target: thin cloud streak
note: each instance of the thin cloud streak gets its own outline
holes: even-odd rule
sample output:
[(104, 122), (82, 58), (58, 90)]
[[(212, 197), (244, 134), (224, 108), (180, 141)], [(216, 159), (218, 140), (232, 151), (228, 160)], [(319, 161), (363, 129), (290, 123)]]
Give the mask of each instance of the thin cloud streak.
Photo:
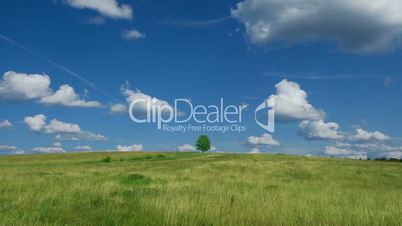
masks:
[(68, 68), (56, 62), (51, 60), (35, 51), (28, 47), (1, 34), (0, 35), (0, 39), (2, 39), (6, 42), (10, 44), (18, 47), (36, 56), (37, 57), (42, 59), (54, 67), (72, 76), (88, 86), (102, 94), (108, 98), (114, 100), (114, 101), (118, 101), (117, 99), (112, 96), (104, 90), (82, 76)]
[(265, 73), (264, 72), (263, 77), (272, 78), (278, 78), (285, 79), (283, 78), (291, 79), (312, 80), (358, 80), (377, 79), (383, 79), (387, 77), (389, 75), (343, 75), (323, 76), (311, 74), (312, 75), (286, 75), (290, 73)]
[(206, 27), (212, 25), (221, 23), (225, 21), (234, 18), (231, 16), (228, 16), (224, 17), (215, 19), (199, 21), (192, 21), (184, 19), (168, 20), (167, 20), (162, 23), (176, 26), (191, 27)]

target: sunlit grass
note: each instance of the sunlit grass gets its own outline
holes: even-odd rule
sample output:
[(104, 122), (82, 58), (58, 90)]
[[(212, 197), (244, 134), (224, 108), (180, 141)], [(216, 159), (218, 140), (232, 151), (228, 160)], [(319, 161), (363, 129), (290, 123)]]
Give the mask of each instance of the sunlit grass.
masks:
[[(321, 158), (311, 158), (280, 155), (212, 154), (186, 153), (77, 153), (69, 154), (0, 157), (0, 225), (7, 225), (321, 225), (399, 225), (402, 220), (402, 163)], [(106, 159), (110, 155), (111, 161)]]

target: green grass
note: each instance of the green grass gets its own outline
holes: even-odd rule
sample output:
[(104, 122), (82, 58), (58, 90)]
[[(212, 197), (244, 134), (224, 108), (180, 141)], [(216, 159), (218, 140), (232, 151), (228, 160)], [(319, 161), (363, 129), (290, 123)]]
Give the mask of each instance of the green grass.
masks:
[[(68, 154), (17, 156), (0, 157), (0, 225), (250, 225), (402, 225), (402, 164), (395, 162), (366, 161), (323, 158), (312, 158), (278, 155), (212, 154), (186, 153), (78, 153)], [(110, 155), (111, 161), (106, 159)]]

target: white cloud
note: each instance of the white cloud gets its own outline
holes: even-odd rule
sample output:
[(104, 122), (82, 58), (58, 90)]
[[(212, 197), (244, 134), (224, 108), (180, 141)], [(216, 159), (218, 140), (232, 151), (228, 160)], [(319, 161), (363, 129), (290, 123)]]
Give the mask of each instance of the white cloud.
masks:
[(253, 145), (274, 146), (279, 146), (280, 144), (281, 143), (273, 139), (271, 135), (269, 134), (264, 133), (263, 135), (259, 137), (253, 136), (248, 137), (247, 142), (248, 144)]
[(188, 144), (184, 144), (182, 145), (177, 147), (176, 150), (180, 152), (192, 152), (196, 151), (196, 147), (192, 145)]
[(401, 159), (402, 159), (402, 151), (393, 151), (395, 152), (391, 152), (387, 153), (386, 157), (388, 158)]
[(354, 152), (352, 150), (344, 149), (332, 146), (327, 146), (324, 151), (326, 153), (324, 154), (331, 155), (350, 155)]
[(110, 106), (110, 113), (115, 114), (113, 113), (117, 114), (128, 113), (127, 106), (123, 104), (114, 104)]
[(39, 102), (48, 105), (58, 105), (72, 107), (102, 107), (102, 104), (96, 101), (88, 101), (80, 99), (79, 95), (75, 93), (74, 89), (68, 85), (62, 85), (55, 93), (50, 87), (51, 81), (48, 75), (18, 73), (12, 71), (8, 71), (3, 76), (2, 80), (0, 80), (0, 100), (13, 102), (18, 101), (39, 100)]
[(42, 114), (38, 114), (38, 115), (26, 117), (24, 119), (25, 124), (27, 125), (30, 130), (38, 132), (42, 130), (46, 124), (46, 120), (47, 118), (46, 116)]
[(364, 130), (360, 128), (358, 128), (357, 130), (356, 128), (355, 134), (348, 136), (348, 140), (353, 141), (359, 142), (362, 141), (387, 141), (391, 139), (392, 138), (378, 131), (373, 132), (369, 132)]
[(354, 153), (352, 154), (354, 155), (347, 156), (347, 158), (354, 159), (359, 159), (364, 160), (368, 159), (368, 156), (366, 152), (356, 152)]
[(39, 152), (44, 153), (63, 153), (66, 151), (61, 147), (55, 147), (51, 146), (53, 147), (36, 147), (31, 150)]
[(248, 36), (251, 42), (259, 44), (264, 43), (275, 43), (279, 42), (292, 43), (311, 41), (319, 41), (323, 40), (339, 44), (344, 49), (352, 52), (361, 53), (376, 53), (386, 51), (400, 46), (401, 42), (400, 38), (402, 34), (402, 2), (399, 0), (358, 0), (354, 1), (346, 0), (323, 0), (319, 1), (313, 0), (246, 0), (237, 4), (236, 8), (231, 10), (231, 15), (244, 24)]
[(325, 154), (333, 156), (346, 158), (355, 159), (364, 159), (364, 160), (368, 158), (368, 156), (367, 152), (363, 151), (350, 150), (348, 149), (340, 148), (333, 146), (327, 146), (324, 151)]
[(55, 119), (54, 119), (47, 123), (47, 118), (44, 114), (39, 114), (34, 116), (25, 117), (24, 120), (25, 123), (31, 131), (51, 134), (58, 133), (55, 137), (55, 141), (73, 140), (77, 140), (100, 141), (105, 141), (108, 139), (104, 136), (99, 134), (95, 134), (91, 132), (81, 130), (80, 126), (77, 124), (68, 123)]
[(381, 143), (347, 143), (337, 142), (335, 145), (335, 146), (345, 148), (350, 148), (356, 150), (361, 150), (373, 152), (383, 152), (402, 151), (402, 146), (391, 146)]
[(257, 154), (261, 153), (259, 149), (257, 148), (252, 148), (249, 153), (250, 154)]
[(131, 6), (126, 4), (121, 4), (116, 0), (66, 0), (66, 3), (71, 6), (75, 8), (82, 9), (87, 9), (94, 10), (98, 12), (102, 15), (106, 17), (108, 17), (116, 19), (127, 19), (131, 20), (133, 17), (133, 10)]
[(320, 120), (324, 118), (325, 114), (323, 111), (315, 109), (307, 100), (307, 93), (303, 90), (300, 87), (297, 83), (285, 79), (275, 85), (276, 89), (276, 94), (269, 97), (269, 100), (274, 99), (274, 107), (276, 119), (280, 121), (290, 121), (313, 120)]
[[(121, 91), (122, 93), (126, 98), (127, 103), (130, 104), (135, 101), (142, 100), (146, 100), (146, 102), (151, 103), (150, 106), (151, 109), (162, 109), (162, 112), (166, 112), (169, 111), (174, 112), (174, 109), (167, 101), (159, 99), (143, 93), (139, 90), (132, 90), (130, 89), (130, 85), (131, 84), (127, 83), (126, 84), (122, 86)], [(140, 102), (135, 105), (134, 112), (145, 113), (147, 112), (147, 104), (143, 102)]]
[(402, 146), (391, 146), (381, 143), (350, 143), (336, 142), (335, 145), (326, 147), (324, 151), (326, 155), (339, 155), (342, 157), (357, 159), (367, 159), (369, 156), (373, 158), (380, 158), (384, 157), (389, 158), (398, 158), (398, 153), (402, 153)]
[(4, 145), (0, 145), (0, 151), (6, 151), (10, 153), (8, 154), (24, 154), (24, 151), (20, 149), (15, 146)]
[(62, 144), (59, 142), (54, 142), (52, 145), (52, 146), (57, 147), (62, 147)]
[(102, 107), (102, 104), (97, 101), (91, 101), (81, 100), (78, 94), (76, 94), (74, 89), (71, 86), (67, 85), (62, 85), (56, 92), (48, 96), (45, 96), (41, 98), (40, 102), (47, 105), (58, 105), (70, 107)]
[(0, 128), (11, 128), (12, 127), (12, 123), (9, 121), (7, 120), (3, 120), (5, 121), (0, 121)]
[(299, 134), (309, 140), (324, 139), (341, 139), (345, 137), (339, 133), (338, 128), (339, 130), (339, 126), (337, 123), (331, 122), (326, 123), (322, 120), (314, 121), (310, 121), (306, 120), (299, 123)]
[(99, 141), (101, 142), (106, 141), (109, 139), (103, 135), (90, 132), (86, 131), (82, 131), (78, 133), (77, 133), (57, 134), (54, 139), (57, 141), (77, 141), (81, 140), (94, 141)]
[(139, 144), (132, 144), (134, 145), (127, 146), (119, 145), (116, 147), (116, 151), (121, 152), (133, 152), (142, 151), (143, 149), (143, 145)]
[[(197, 151), (196, 147), (192, 145), (188, 144), (184, 144), (179, 146), (176, 148), (176, 151), (181, 152), (193, 152)], [(223, 152), (219, 150), (214, 146), (211, 146), (209, 150), (209, 151), (218, 153), (219, 152)]]
[(24, 120), (30, 130), (38, 132), (49, 133), (80, 133), (82, 132), (78, 124), (65, 123), (56, 119), (51, 120), (47, 125), (46, 119), (47, 120), (46, 116), (42, 114), (41, 114), (30, 117), (25, 117)]
[(83, 146), (79, 146), (75, 147), (75, 150), (78, 151), (83, 151), (87, 152), (92, 151), (92, 149), (89, 145), (85, 145)]
[(135, 29), (131, 29), (129, 30), (123, 30), (122, 33), (122, 37), (127, 40), (134, 40), (144, 38), (147, 36), (143, 33), (142, 33)]
[(48, 95), (51, 93), (51, 89), (49, 87), (51, 82), (49, 76), (45, 75), (37, 74), (32, 74), (18, 73), (13, 71), (9, 71), (5, 73), (0, 81), (0, 100), (7, 101), (22, 101), (31, 100), (43, 97)]

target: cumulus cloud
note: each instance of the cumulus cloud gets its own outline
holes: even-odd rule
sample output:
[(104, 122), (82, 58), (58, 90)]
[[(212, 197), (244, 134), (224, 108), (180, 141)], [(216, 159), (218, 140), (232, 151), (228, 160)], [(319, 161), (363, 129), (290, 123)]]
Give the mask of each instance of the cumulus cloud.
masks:
[(348, 148), (356, 150), (362, 150), (372, 152), (376, 152), (380, 153), (396, 151), (402, 151), (402, 146), (392, 146), (382, 143), (351, 143), (337, 142), (335, 145), (335, 146), (344, 148)]
[(42, 114), (37, 114), (39, 115), (25, 117), (24, 120), (25, 124), (27, 125), (30, 130), (38, 132), (42, 130), (46, 124), (46, 120), (47, 118), (46, 116)]
[(47, 118), (46, 116), (42, 114), (38, 114), (38, 115), (26, 117), (24, 119), (25, 124), (27, 125), (30, 130), (38, 132), (49, 133), (79, 133), (82, 131), (81, 130), (78, 124), (65, 123), (56, 119), (51, 120), (50, 123), (46, 123)]
[(6, 154), (17, 155), (26, 153), (22, 149), (15, 147), (17, 146), (4, 145), (0, 145), (0, 153), (2, 152), (6, 152)]
[(346, 156), (347, 158), (354, 159), (359, 159), (364, 160), (368, 159), (368, 156), (366, 152), (354, 152), (352, 155)]
[(386, 157), (388, 158), (401, 159), (402, 159), (402, 151), (395, 151), (387, 153)]
[(49, 75), (17, 73), (13, 71), (9, 71), (5, 73), (0, 81), (0, 101), (10, 101), (8, 102), (22, 101), (35, 100), (46, 105), (57, 105), (71, 107), (102, 107), (102, 104), (96, 101), (88, 101), (80, 99), (80, 97), (70, 85), (62, 85), (55, 93), (50, 87), (51, 81)]
[(249, 145), (262, 146), (279, 146), (280, 144), (281, 143), (277, 141), (272, 138), (272, 135), (264, 133), (260, 137), (252, 136), (248, 137), (247, 142)]
[[(146, 100), (147, 103), (152, 103), (149, 105), (151, 109), (162, 109), (162, 112), (166, 112), (169, 111), (174, 112), (174, 109), (167, 101), (156, 98), (141, 92), (140, 90), (134, 90), (130, 89), (130, 84), (127, 82), (126, 84), (122, 86), (121, 91), (122, 93), (125, 97), (128, 104), (130, 104), (135, 101), (142, 100)], [(138, 102), (133, 110), (134, 113), (146, 113), (148, 108), (147, 104), (143, 102)]]
[(324, 151), (325, 154), (338, 157), (354, 159), (362, 159), (364, 160), (368, 158), (368, 153), (364, 151), (359, 151), (346, 149), (333, 146), (327, 146)]
[(353, 153), (353, 151), (346, 149), (336, 147), (332, 146), (327, 146), (324, 151), (326, 153), (324, 154), (331, 155), (349, 155)]
[(88, 152), (92, 151), (92, 149), (89, 145), (85, 145), (83, 146), (79, 146), (75, 147), (75, 149), (73, 150), (79, 151)]
[(339, 133), (338, 128), (339, 130), (339, 126), (337, 123), (331, 122), (326, 123), (322, 120), (314, 121), (303, 120), (305, 121), (300, 122), (299, 125), (299, 134), (309, 140), (326, 139), (341, 139), (345, 137)]
[(0, 121), (0, 129), (3, 128), (8, 129), (6, 128), (11, 128), (12, 127), (12, 123), (10, 121), (6, 120), (2, 121)]
[(392, 146), (382, 143), (375, 143), (371, 142), (367, 143), (353, 143), (337, 142), (331, 146), (327, 146), (324, 151), (325, 154), (330, 155), (336, 156), (345, 157), (356, 159), (367, 159), (368, 157), (375, 158), (383, 158), (381, 157), (390, 158), (399, 158), (398, 153), (402, 153), (402, 146)]
[(45, 96), (40, 99), (40, 102), (47, 105), (58, 105), (70, 107), (90, 107), (88, 108), (95, 107), (102, 107), (102, 104), (97, 101), (91, 101), (81, 100), (78, 94), (75, 93), (75, 91), (71, 86), (67, 85), (62, 85), (56, 92), (48, 96)]
[(25, 123), (31, 131), (43, 133), (52, 134), (59, 133), (55, 137), (55, 141), (72, 140), (78, 140), (101, 141), (106, 141), (107, 138), (99, 134), (95, 134), (91, 132), (81, 130), (80, 126), (78, 124), (68, 123), (55, 119), (51, 120), (48, 124), (46, 115), (41, 114), (37, 114), (39, 115), (25, 117), (24, 120)]
[(7, 101), (23, 101), (37, 99), (48, 95), (51, 93), (50, 84), (51, 82), (49, 76), (44, 74), (32, 74), (18, 73), (13, 71), (9, 71), (5, 73), (0, 81), (0, 100)]
[(269, 97), (268, 101), (272, 101), (273, 98), (276, 119), (279, 121), (293, 121), (310, 120), (314, 121), (324, 119), (325, 114), (322, 110), (318, 110), (311, 105), (307, 99), (307, 93), (303, 90), (300, 87), (297, 83), (285, 79), (275, 85), (276, 89), (276, 94)]
[(135, 29), (131, 29), (129, 30), (122, 30), (122, 34), (121, 32), (123, 38), (127, 40), (134, 40), (144, 38), (146, 37), (146, 35)]
[(259, 149), (257, 148), (252, 148), (249, 153), (250, 154), (257, 154), (261, 153)]
[(192, 152), (196, 151), (196, 147), (192, 145), (188, 144), (184, 144), (182, 145), (177, 147), (176, 150), (180, 152)]
[(128, 112), (127, 107), (126, 105), (122, 104), (114, 104), (110, 106), (110, 113), (115, 114), (121, 114), (126, 113)]
[(400, 13), (402, 9), (402, 2), (398, 0), (360, 0), (356, 1), (344, 0), (333, 1), (329, 0), (315, 1), (317, 0), (284, 0), (280, 1), (274, 0), (246, 0), (237, 4), (236, 8), (231, 10), (232, 16), (244, 24), (247, 35), (252, 43), (273, 43), (277, 42), (294, 43), (309, 41), (329, 41), (337, 44), (343, 49), (351, 52), (360, 53), (375, 53), (387, 51), (400, 46), (400, 37), (402, 34), (402, 17)]
[(34, 151), (44, 153), (63, 153), (66, 151), (61, 147), (56, 147), (50, 146), (52, 147), (36, 147), (31, 149)]
[(378, 131), (370, 132), (364, 130), (360, 128), (358, 128), (357, 130), (356, 128), (355, 134), (348, 136), (348, 140), (357, 142), (366, 141), (387, 141), (391, 139), (392, 138)]
[(121, 152), (135, 152), (142, 151), (143, 149), (143, 145), (139, 144), (135, 144), (127, 146), (121, 145), (117, 145), (116, 150), (116, 151)]
[(65, 2), (72, 7), (80, 9), (88, 9), (97, 11), (97, 12), (106, 17), (112, 18), (115, 19), (126, 19), (131, 20), (133, 17), (133, 10), (131, 6), (126, 4), (121, 4), (116, 0), (66, 0)]

